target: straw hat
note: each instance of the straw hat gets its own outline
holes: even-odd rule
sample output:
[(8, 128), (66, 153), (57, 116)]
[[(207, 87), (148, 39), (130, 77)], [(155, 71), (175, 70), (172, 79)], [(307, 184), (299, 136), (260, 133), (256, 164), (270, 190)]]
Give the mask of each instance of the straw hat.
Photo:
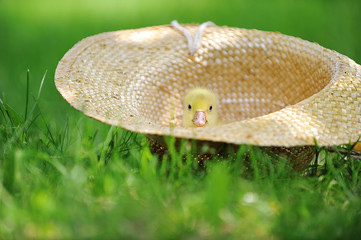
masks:
[[(346, 144), (356, 140), (361, 134), (361, 67), (348, 57), (310, 42), (278, 33), (209, 25), (200, 30), (200, 25), (183, 25), (182, 29), (169, 25), (103, 33), (83, 39), (67, 52), (58, 65), (55, 76), (56, 87), (65, 99), (74, 107), (89, 116), (103, 122), (148, 135), (172, 135), (179, 138), (192, 138), (208, 141), (266, 146), (296, 146), (313, 145), (316, 140), (319, 146)], [(182, 126), (182, 100), (187, 91), (197, 85), (212, 89), (218, 96), (220, 121), (227, 123), (222, 125), (196, 128)], [(189, 36), (199, 36), (195, 50), (191, 49)]]

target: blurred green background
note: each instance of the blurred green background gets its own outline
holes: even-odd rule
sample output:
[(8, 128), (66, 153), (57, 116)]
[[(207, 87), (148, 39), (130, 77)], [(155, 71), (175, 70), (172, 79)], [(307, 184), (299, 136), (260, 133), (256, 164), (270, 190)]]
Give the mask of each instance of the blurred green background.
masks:
[(42, 76), (47, 72), (41, 99), (39, 104), (44, 113), (54, 124), (61, 123), (68, 114), (78, 114), (61, 97), (54, 85), (54, 73), (58, 62), (62, 57), (75, 43), (88, 36), (108, 31), (157, 25), (168, 24), (175, 19), (182, 23), (200, 23), (206, 21), (212, 21), (219, 25), (225, 25), (243, 28), (252, 28), (270, 31), (276, 31), (318, 43), (323, 46), (338, 51), (361, 64), (361, 29), (359, 25), (361, 21), (361, 0), (206, 0), (98, 0), (0, 0), (0, 95), (19, 112), (23, 112), (25, 99), (26, 69), (30, 69), (31, 82), (30, 91), (36, 95)]

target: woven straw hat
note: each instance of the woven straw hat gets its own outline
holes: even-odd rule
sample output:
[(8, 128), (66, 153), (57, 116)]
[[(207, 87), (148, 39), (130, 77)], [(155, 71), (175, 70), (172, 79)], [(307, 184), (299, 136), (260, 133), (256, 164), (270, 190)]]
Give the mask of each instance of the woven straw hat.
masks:
[[(82, 40), (66, 53), (56, 69), (55, 80), (56, 87), (65, 99), (74, 107), (92, 118), (133, 131), (150, 135), (171, 135), (181, 138), (192, 138), (209, 141), (266, 146), (286, 146), (314, 145), (315, 139), (320, 146), (345, 144), (357, 140), (361, 133), (361, 67), (348, 57), (301, 39), (274, 32), (268, 32), (227, 27), (209, 26), (203, 28), (199, 45), (196, 50), (190, 53), (189, 41), (182, 32), (170, 25), (130, 30), (124, 30), (99, 34)], [(182, 126), (182, 100), (187, 91), (196, 86), (208, 87), (219, 96), (219, 119), (227, 124), (197, 128)], [(193, 36), (199, 33), (200, 25), (182, 25)]]

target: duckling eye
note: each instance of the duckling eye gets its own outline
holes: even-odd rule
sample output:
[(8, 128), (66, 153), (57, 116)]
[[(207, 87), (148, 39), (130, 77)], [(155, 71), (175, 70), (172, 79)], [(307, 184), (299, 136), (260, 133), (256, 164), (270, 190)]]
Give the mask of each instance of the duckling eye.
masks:
[(209, 108), (209, 111), (212, 111), (213, 107), (212, 104)]
[(193, 107), (189, 104), (188, 106), (188, 110), (191, 110), (192, 108)]

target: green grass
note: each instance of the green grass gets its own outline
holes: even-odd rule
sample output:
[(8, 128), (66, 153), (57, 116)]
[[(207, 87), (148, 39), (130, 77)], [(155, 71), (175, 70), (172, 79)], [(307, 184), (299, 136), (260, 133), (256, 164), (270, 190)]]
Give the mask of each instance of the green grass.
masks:
[[(2, 100), (0, 106), (0, 138), (3, 143), (0, 147), (0, 230), (0, 239), (183, 239), (353, 239), (361, 234), (361, 161), (348, 145), (333, 152), (317, 148), (318, 160), (322, 162), (315, 174), (306, 170), (299, 172), (292, 171), (287, 159), (273, 159), (258, 147), (240, 146), (235, 159), (212, 159), (201, 168), (191, 156), (192, 152), (185, 143), (179, 148), (174, 148), (174, 139), (166, 138), (170, 150), (160, 161), (157, 156), (152, 154), (144, 136), (101, 124), (85, 117), (78, 119), (71, 117), (60, 127), (52, 128), (46, 115), (38, 105), (42, 84), (36, 97), (26, 102), (24, 118)], [(249, 155), (250, 165), (245, 164), (245, 152)], [(189, 154), (186, 161), (183, 153)]]
[[(102, 124), (74, 110), (58, 93), (53, 82), (55, 69), (59, 60), (75, 43), (85, 37), (102, 32), (164, 24), (176, 19), (181, 23), (212, 21), (216, 24), (281, 32), (315, 42), (346, 55), (361, 64), (361, 32), (359, 27), (361, 2), (357, 0), (305, 0), (301, 1), (279, 0), (272, 1), (264, 0), (182, 0), (178, 1), (160, 0), (103, 0), (56, 1), (52, 0), (0, 0), (0, 240), (5, 239), (357, 239), (361, 233), (361, 157), (348, 146), (325, 149), (316, 147), (317, 161), (301, 172), (291, 171), (290, 159), (278, 158), (265, 153), (264, 149), (248, 146), (240, 146), (235, 159), (214, 159), (206, 163), (206, 167), (199, 167), (196, 161), (191, 161), (192, 149), (185, 143), (177, 150), (173, 145), (174, 139), (167, 138), (170, 150), (161, 161), (151, 153), (145, 136)], [(182, 160), (185, 152), (188, 161)]]

